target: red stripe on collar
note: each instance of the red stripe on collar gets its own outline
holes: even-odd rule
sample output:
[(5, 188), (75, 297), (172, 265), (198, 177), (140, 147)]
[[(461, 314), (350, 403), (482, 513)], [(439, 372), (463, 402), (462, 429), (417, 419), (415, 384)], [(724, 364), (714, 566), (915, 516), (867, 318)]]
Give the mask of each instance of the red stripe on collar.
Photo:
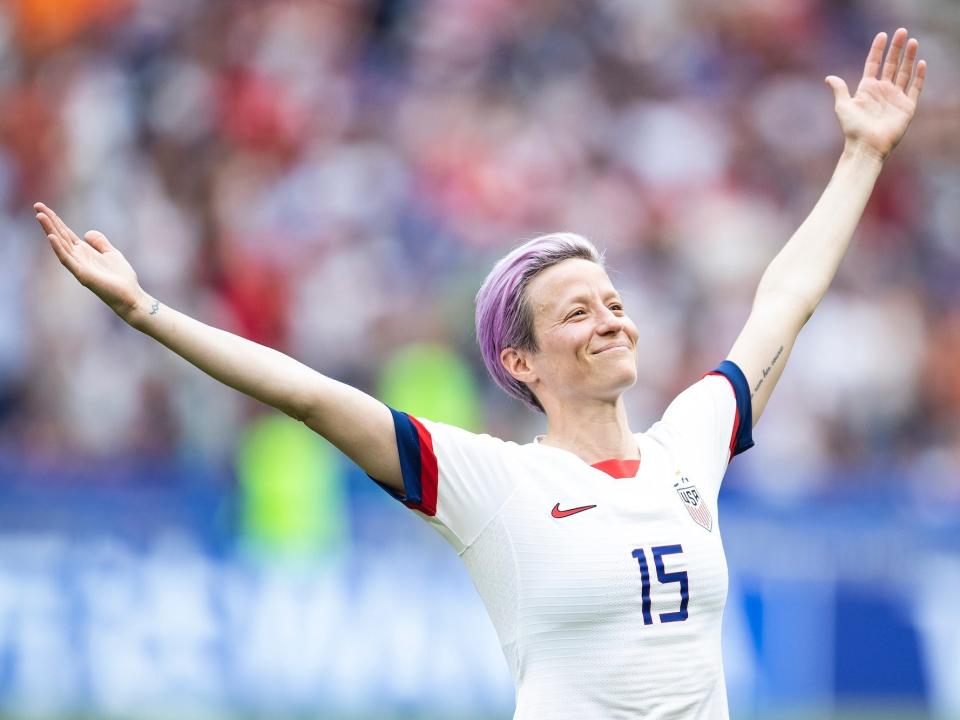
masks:
[(641, 460), (632, 460), (610, 459), (590, 465), (594, 468), (604, 472), (614, 478), (618, 479), (635, 477), (638, 471)]

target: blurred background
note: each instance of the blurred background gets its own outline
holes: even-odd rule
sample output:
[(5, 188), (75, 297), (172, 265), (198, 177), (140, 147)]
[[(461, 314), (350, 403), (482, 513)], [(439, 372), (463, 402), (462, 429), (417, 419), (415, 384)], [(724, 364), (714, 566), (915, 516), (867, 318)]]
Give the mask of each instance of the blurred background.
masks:
[(641, 335), (640, 382), (627, 398), (635, 430), (651, 425), (674, 395), (722, 360), (745, 320), (761, 270), (811, 209), (839, 156), (842, 141), (824, 75), (839, 74), (854, 88), (872, 35), (904, 24), (919, 40), (930, 70), (918, 116), (884, 171), (835, 286), (803, 333), (748, 453), (731, 463), (719, 506), (731, 576), (724, 645), (732, 717), (960, 718), (960, 84), (960, 7), (955, 0), (683, 0), (678, 2), (506, 0), (5, 0), (0, 6), (0, 594), (0, 718), (510, 718), (514, 692), (492, 626), (457, 557), (426, 524), (387, 496), (318, 436), (212, 380), (118, 320), (59, 265), (33, 220), (32, 202), (42, 198), (77, 230), (103, 230), (134, 265), (144, 288), (171, 307), (278, 349), (407, 411), (526, 443), (542, 429), (542, 419), (505, 397), (484, 374), (473, 334), (473, 296), (494, 261), (521, 240), (558, 229), (584, 233), (601, 248)]

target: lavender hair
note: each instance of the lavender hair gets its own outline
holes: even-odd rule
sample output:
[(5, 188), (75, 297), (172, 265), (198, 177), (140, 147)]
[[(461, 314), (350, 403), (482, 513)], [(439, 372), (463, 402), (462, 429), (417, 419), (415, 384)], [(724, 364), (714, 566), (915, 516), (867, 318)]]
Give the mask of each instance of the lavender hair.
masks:
[(603, 266), (603, 256), (589, 240), (575, 233), (554, 233), (535, 238), (514, 249), (497, 262), (482, 284), (476, 296), (476, 334), (485, 366), (496, 383), (509, 395), (519, 400), (532, 409), (543, 412), (542, 405), (527, 385), (510, 375), (501, 362), (500, 353), (506, 348), (536, 352), (538, 347), (534, 331), (534, 317), (525, 292), (535, 275), (567, 259), (585, 259)]

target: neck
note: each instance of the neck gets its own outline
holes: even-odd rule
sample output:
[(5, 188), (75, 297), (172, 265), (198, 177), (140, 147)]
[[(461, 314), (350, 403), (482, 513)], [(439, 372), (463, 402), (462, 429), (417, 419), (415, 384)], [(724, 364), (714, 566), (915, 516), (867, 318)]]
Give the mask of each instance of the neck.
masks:
[(574, 453), (589, 464), (611, 459), (640, 459), (636, 441), (629, 427), (623, 401), (618, 398), (615, 403), (591, 403), (573, 406), (568, 405), (550, 410), (547, 415), (548, 430), (540, 442)]

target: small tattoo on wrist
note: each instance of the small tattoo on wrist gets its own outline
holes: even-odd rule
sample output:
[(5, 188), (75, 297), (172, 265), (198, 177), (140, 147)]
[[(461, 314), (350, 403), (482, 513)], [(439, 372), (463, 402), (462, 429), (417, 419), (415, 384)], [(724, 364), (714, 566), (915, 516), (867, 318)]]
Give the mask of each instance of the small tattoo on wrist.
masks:
[(152, 306), (149, 312), (150, 315), (156, 315), (158, 312), (160, 304), (158, 301), (155, 301)]

